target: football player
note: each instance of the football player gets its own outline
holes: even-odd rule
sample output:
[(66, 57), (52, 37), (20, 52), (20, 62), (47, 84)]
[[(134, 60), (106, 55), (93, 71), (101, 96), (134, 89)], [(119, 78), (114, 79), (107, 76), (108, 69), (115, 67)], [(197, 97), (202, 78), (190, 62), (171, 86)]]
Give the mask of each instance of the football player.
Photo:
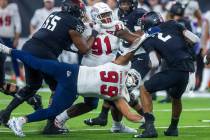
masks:
[[(10, 83), (5, 81), (5, 62), (6, 56), (4, 54), (0, 54), (0, 92), (4, 93), (5, 95), (9, 95), (13, 97), (14, 97), (17, 92), (18, 92), (19, 88), (16, 84)], [(36, 110), (41, 109), (42, 107), (42, 103), (41, 96), (39, 95), (34, 95), (34, 96), (28, 99), (27, 102), (30, 105)], [(0, 38), (0, 43), (4, 44), (2, 40)], [(1, 111), (0, 113), (1, 115)]]
[[(12, 48), (17, 48), (20, 36), (21, 30), (21, 21), (19, 12), (18, 7), (16, 3), (8, 3), (8, 0), (0, 0), (0, 22), (1, 20), (0, 29), (0, 37), (5, 44)], [(19, 86), (24, 86), (24, 82), (22, 81), (20, 77), (20, 73), (19, 66), (17, 60), (13, 59), (12, 60), (13, 67), (16, 77), (16, 84)]]
[[(135, 114), (131, 112), (128, 104), (130, 97), (128, 90), (132, 90), (138, 86), (140, 82), (139, 79), (140, 79), (139, 74), (132, 71), (128, 71), (130, 68), (129, 61), (138, 47), (141, 42), (147, 37), (145, 36), (141, 38), (130, 36), (133, 43), (129, 51), (124, 55), (119, 57), (112, 63), (108, 63), (95, 67), (80, 66), (75, 64), (60, 63), (54, 60), (49, 60), (43, 59), (33, 56), (29, 53), (25, 51), (13, 50), (9, 48), (2, 44), (0, 44), (0, 52), (7, 54), (22, 61), (26, 65), (34, 69), (42, 72), (51, 76), (58, 82), (55, 93), (53, 97), (52, 103), (49, 107), (45, 109), (41, 109), (33, 113), (26, 116), (17, 118), (13, 118), (8, 121), (8, 125), (11, 130), (18, 136), (23, 137), (24, 135), (22, 128), (25, 123), (35, 122), (47, 119), (52, 118), (60, 113), (64, 110), (72, 105), (77, 98), (78, 94), (84, 97), (96, 97), (109, 100), (113, 100), (116, 106), (127, 119), (134, 122), (138, 122), (144, 119), (142, 116)], [(116, 34), (118, 36), (127, 35), (126, 31), (117, 31)], [(61, 128), (66, 120), (61, 121), (55, 124)]]
[[(62, 11), (52, 13), (45, 21), (40, 29), (35, 33), (33, 35), (23, 46), (22, 50), (23, 50), (37, 57), (44, 59), (49, 59), (57, 61), (57, 57), (60, 55), (63, 50), (69, 50), (69, 45), (74, 44), (78, 48), (79, 52), (83, 54), (89, 51), (93, 42), (94, 42), (95, 38), (98, 33), (97, 31), (93, 30), (91, 35), (87, 42), (82, 36), (84, 28), (84, 24), (81, 20), (84, 14), (84, 4), (79, 0), (64, 0), (62, 4)], [(20, 89), (13, 100), (9, 104), (0, 114), (0, 123), (6, 124), (9, 118), (11, 113), (15, 108), (34, 95), (41, 86), (42, 84), (42, 80), (44, 79), (51, 89), (52, 93), (54, 93), (57, 83), (53, 78), (46, 74), (42, 74), (42, 72), (33, 69), (25, 65), (26, 86)], [(49, 120), (48, 123), (43, 132), (45, 134), (53, 134), (66, 132), (68, 130), (57, 130), (54, 126), (53, 119)]]
[[(101, 29), (101, 33), (97, 36), (89, 53), (83, 56), (81, 64), (87, 66), (96, 66), (110, 62), (114, 60), (116, 56), (118, 49), (119, 51), (121, 41), (120, 38), (116, 37), (113, 32), (112, 29), (113, 26), (118, 28), (118, 30), (119, 30), (125, 27), (124, 26), (122, 22), (117, 20), (114, 20), (113, 16), (113, 12), (108, 5), (102, 2), (101, 2), (94, 4), (91, 11), (92, 21), (100, 25)], [(88, 97), (84, 98), (84, 102), (73, 105), (68, 111), (70, 119), (77, 116), (88, 112), (94, 109), (98, 106), (98, 98), (86, 98)], [(118, 122), (118, 132), (123, 132), (132, 133), (137, 131), (126, 126), (125, 125), (120, 122), (119, 124)], [(87, 31), (84, 32), (88, 32), (88, 29)]]
[(188, 30), (183, 26), (172, 20), (164, 22), (161, 16), (157, 13), (153, 12), (149, 12), (141, 18), (141, 26), (144, 31), (149, 33), (152, 31), (158, 31), (152, 34), (149, 38), (142, 43), (142, 47), (150, 54), (154, 54), (157, 60), (159, 60), (156, 54), (157, 53), (160, 55), (158, 56), (166, 61), (167, 68), (158, 73), (154, 75), (141, 86), (140, 87), (140, 92), (141, 102), (143, 106), (144, 111), (145, 123), (145, 131), (142, 132), (142, 134), (136, 135), (133, 137), (140, 138), (149, 138), (158, 136), (157, 132), (154, 126), (155, 117), (152, 113), (152, 99), (150, 93), (162, 90), (170, 89), (169, 93), (172, 98), (172, 114), (171, 123), (168, 128), (164, 133), (167, 136), (178, 136), (178, 128), (177, 128), (182, 109), (181, 97), (184, 92), (185, 91), (189, 81), (190, 73), (194, 72), (194, 68), (193, 57), (189, 50), (192, 45), (188, 45), (189, 42), (193, 44), (199, 42), (199, 38), (194, 34)]
[[(173, 3), (169, 11), (168, 10), (169, 14), (168, 12), (169, 15), (167, 16), (171, 18), (167, 20), (171, 20), (171, 19), (176, 21), (182, 25), (186, 27), (186, 29), (189, 29), (187, 30), (192, 31), (192, 28), (191, 23), (188, 18), (184, 17), (184, 14), (185, 8), (180, 2), (177, 2)], [(170, 98), (169, 94), (167, 94), (166, 98), (162, 100), (159, 101), (159, 103), (167, 103), (171, 102), (171, 98)], [(195, 48), (192, 48), (192, 52), (191, 50), (193, 57), (194, 55), (194, 60), (196, 56), (195, 52), (196, 51), (197, 53), (199, 50), (199, 48), (196, 48), (200, 45), (196, 45), (195, 51), (193, 49)], [(163, 63), (163, 69), (165, 65)], [(170, 90), (167, 90), (168, 93)]]
[[(136, 34), (142, 35), (142, 31), (140, 30), (139, 21), (140, 17), (147, 12), (145, 10), (141, 8), (137, 8), (137, 1), (135, 0), (119, 0), (118, 19), (123, 22), (126, 27), (132, 32)], [(144, 50), (142, 50), (137, 52), (132, 60), (132, 64), (131, 68), (136, 70), (136, 71), (140, 73), (142, 79), (143, 79), (150, 69), (148, 66), (149, 59), (147, 54), (146, 54)], [(84, 120), (84, 123), (91, 126), (96, 125), (104, 126), (107, 124), (108, 116), (108, 112), (112, 104), (110, 106), (110, 102), (106, 101), (104, 101), (104, 103), (102, 107), (102, 109), (98, 117)], [(121, 128), (121, 123), (122, 117), (121, 117), (114, 112), (114, 108), (113, 110), (112, 108), (113, 124), (111, 131), (114, 132), (123, 132)], [(138, 100), (134, 100), (129, 104), (141, 115), (143, 115), (143, 111), (141, 106), (138, 102)], [(126, 48), (130, 46), (130, 43), (123, 41), (122, 46), (123, 44), (123, 48)]]

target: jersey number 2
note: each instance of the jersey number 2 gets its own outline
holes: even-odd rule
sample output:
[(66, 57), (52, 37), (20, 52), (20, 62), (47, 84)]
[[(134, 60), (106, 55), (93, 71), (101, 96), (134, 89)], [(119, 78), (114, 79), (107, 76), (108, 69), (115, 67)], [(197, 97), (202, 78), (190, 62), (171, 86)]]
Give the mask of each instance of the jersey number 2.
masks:
[[(103, 54), (102, 43), (100, 38), (96, 38), (92, 46), (92, 53), (96, 55), (102, 55)], [(112, 53), (112, 51), (110, 41), (108, 36), (107, 35), (104, 39), (104, 42), (106, 46), (107, 50), (106, 51), (106, 55), (108, 55)]]
[[(100, 74), (101, 80), (104, 82), (113, 83), (117, 83), (119, 78), (118, 75), (118, 73), (113, 71), (109, 71), (107, 74), (105, 71), (101, 71)], [(101, 85), (100, 89), (101, 93), (101, 94), (110, 96), (111, 97), (117, 96), (118, 92), (118, 88), (114, 86)]]
[(43, 28), (45, 28), (51, 31), (54, 31), (55, 27), (56, 29), (57, 23), (60, 19), (61, 21), (61, 17), (53, 15), (50, 15), (45, 22), (42, 27)]
[(166, 42), (173, 37), (169, 36), (171, 35), (168, 35), (164, 37), (163, 38), (163, 33), (158, 33), (158, 39), (163, 40), (161, 41)]

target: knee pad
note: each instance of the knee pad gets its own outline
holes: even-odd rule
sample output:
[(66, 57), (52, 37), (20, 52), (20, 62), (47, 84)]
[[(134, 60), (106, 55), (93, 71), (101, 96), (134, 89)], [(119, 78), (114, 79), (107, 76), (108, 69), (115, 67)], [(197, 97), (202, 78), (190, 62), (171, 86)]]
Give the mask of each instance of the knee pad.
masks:
[(97, 98), (86, 97), (85, 99), (84, 97), (84, 101), (86, 105), (87, 104), (90, 108), (91, 106), (91, 109), (96, 109), (97, 108), (99, 99)]

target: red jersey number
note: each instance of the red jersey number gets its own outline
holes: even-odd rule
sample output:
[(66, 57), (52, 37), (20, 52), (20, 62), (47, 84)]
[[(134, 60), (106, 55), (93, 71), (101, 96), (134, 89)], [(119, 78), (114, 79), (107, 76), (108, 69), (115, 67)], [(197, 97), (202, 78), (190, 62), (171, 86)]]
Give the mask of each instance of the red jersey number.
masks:
[[(102, 46), (102, 42), (101, 38), (96, 38), (92, 46), (92, 53), (95, 55), (102, 55), (103, 53)], [(111, 44), (108, 36), (106, 36), (103, 41), (104, 41), (104, 42), (106, 46), (106, 55), (108, 55), (112, 53)]]
[(2, 18), (4, 17), (0, 17), (0, 26), (6, 25), (4, 26), (10, 26), (11, 24), (11, 16), (5, 16), (7, 17)]
[[(111, 71), (107, 73), (105, 71), (101, 71), (100, 74), (101, 80), (104, 82), (113, 83), (117, 83), (119, 79), (118, 74), (117, 72), (113, 71)], [(101, 94), (106, 95), (112, 97), (117, 96), (118, 92), (118, 87), (112, 86), (108, 86), (104, 84), (103, 86), (102, 84), (100, 88)]]

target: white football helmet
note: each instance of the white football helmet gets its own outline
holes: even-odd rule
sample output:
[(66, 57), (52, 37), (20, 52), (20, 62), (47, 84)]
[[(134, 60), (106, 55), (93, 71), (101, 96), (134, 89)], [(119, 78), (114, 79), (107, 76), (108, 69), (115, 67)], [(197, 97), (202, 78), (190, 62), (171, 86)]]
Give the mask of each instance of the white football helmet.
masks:
[(101, 2), (97, 2), (99, 3), (94, 4), (91, 10), (91, 16), (94, 22), (101, 25), (102, 28), (109, 28), (113, 26), (113, 12), (111, 8), (105, 3)]
[(140, 72), (138, 72), (134, 69), (130, 69), (127, 74), (127, 75), (125, 83), (127, 89), (130, 94), (132, 90), (133, 91), (135, 88), (139, 88), (139, 87), (141, 83), (141, 77), (139, 73)]

